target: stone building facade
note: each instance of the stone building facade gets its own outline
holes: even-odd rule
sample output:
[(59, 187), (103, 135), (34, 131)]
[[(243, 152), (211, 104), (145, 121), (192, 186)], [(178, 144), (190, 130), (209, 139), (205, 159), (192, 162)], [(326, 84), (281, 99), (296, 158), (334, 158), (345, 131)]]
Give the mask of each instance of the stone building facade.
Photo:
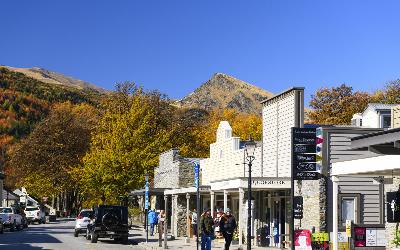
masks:
[[(159, 165), (155, 168), (154, 175), (154, 188), (162, 188), (170, 190), (190, 189), (194, 189), (194, 163), (198, 163), (200, 159), (194, 158), (185, 158), (180, 156), (178, 149), (174, 148), (159, 155)], [(171, 231), (173, 236), (186, 236), (187, 230), (186, 223), (187, 215), (186, 192), (177, 193), (170, 196), (170, 207), (168, 207), (169, 212), (168, 213)], [(195, 201), (193, 198), (188, 207), (192, 210), (195, 206)], [(161, 202), (164, 202), (163, 198)]]

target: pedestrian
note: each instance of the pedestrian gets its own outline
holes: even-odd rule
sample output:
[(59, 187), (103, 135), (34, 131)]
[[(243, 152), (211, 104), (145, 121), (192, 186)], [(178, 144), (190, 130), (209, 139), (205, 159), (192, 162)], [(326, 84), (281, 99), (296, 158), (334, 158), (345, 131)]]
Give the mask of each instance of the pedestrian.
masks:
[(197, 225), (197, 213), (196, 209), (193, 209), (191, 220), (192, 229), (193, 231), (193, 235), (197, 237), (198, 226)]
[(237, 226), (236, 221), (229, 208), (227, 208), (225, 214), (222, 215), (220, 222), (220, 228), (222, 233), (225, 240), (225, 250), (229, 250), (230, 245), (232, 241), (234, 230), (235, 232), (236, 226)]
[(159, 247), (163, 246), (162, 245), (162, 242), (164, 230), (165, 214), (164, 210), (161, 210), (159, 214), (158, 215), (158, 225), (159, 241)]
[(201, 238), (201, 250), (211, 250), (211, 241), (213, 240), (214, 234), (214, 224), (213, 220), (211, 216), (210, 209), (205, 209), (203, 214), (202, 215), (200, 220)]
[(157, 221), (157, 216), (155, 212), (156, 211), (154, 211), (150, 209), (148, 213), (148, 222), (150, 225), (150, 235), (153, 236), (154, 230), (154, 226), (156, 225)]

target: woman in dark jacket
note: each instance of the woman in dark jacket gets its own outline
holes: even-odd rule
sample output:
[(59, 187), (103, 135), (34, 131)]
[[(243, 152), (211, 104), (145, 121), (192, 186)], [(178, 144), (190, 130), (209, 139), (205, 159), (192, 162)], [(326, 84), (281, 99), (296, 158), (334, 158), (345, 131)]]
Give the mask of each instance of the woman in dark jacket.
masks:
[(226, 212), (222, 217), (220, 221), (220, 229), (222, 233), (225, 240), (225, 250), (229, 250), (230, 245), (232, 241), (234, 231), (235, 231), (237, 225), (234, 217), (231, 213), (230, 209), (228, 208), (226, 211)]

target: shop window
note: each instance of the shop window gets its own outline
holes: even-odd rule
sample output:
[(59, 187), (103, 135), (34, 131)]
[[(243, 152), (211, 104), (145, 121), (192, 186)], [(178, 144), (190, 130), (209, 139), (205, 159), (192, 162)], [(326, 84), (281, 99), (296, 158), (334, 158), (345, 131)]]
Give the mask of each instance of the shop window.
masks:
[(360, 194), (339, 194), (339, 228), (345, 228), (346, 222), (346, 220), (350, 220), (354, 223), (360, 223)]

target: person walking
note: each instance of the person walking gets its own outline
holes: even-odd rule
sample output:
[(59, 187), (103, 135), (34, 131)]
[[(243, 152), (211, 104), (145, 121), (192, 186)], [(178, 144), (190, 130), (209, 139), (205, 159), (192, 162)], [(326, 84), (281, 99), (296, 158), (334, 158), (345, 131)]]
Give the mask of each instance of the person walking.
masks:
[(150, 225), (150, 235), (153, 236), (154, 231), (154, 227), (157, 223), (157, 216), (155, 212), (155, 211), (150, 209), (148, 213), (148, 222)]
[(222, 215), (220, 222), (220, 229), (222, 233), (225, 240), (225, 250), (229, 250), (230, 245), (232, 241), (234, 230), (235, 232), (236, 226), (237, 226), (236, 221), (229, 208), (227, 208), (225, 214)]
[(214, 236), (214, 227), (213, 229), (214, 224), (213, 220), (211, 216), (210, 209), (205, 209), (204, 213), (202, 215), (200, 220), (201, 240), (201, 250), (211, 250), (211, 242)]
[(193, 209), (192, 215), (191, 218), (191, 224), (193, 232), (193, 234), (196, 238), (197, 236), (198, 227), (197, 224), (197, 213), (196, 209)]
[(164, 230), (165, 213), (162, 209), (158, 215), (158, 226), (159, 242), (159, 247), (162, 247), (162, 242)]

